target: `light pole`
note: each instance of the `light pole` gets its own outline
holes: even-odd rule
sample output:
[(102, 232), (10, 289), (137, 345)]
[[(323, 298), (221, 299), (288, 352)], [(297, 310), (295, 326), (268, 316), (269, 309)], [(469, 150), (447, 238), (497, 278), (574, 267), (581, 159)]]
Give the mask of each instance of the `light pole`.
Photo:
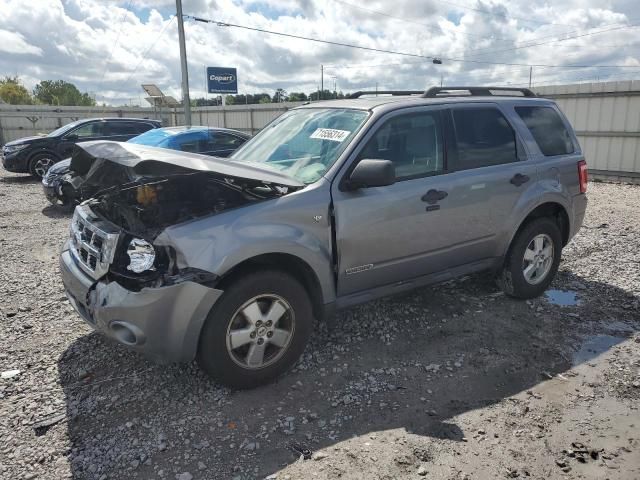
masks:
[(188, 71), (184, 29), (182, 7), (182, 0), (176, 0), (176, 12), (178, 24), (179, 43), (182, 78), (182, 91), (185, 126), (191, 126), (191, 112), (189, 92)]

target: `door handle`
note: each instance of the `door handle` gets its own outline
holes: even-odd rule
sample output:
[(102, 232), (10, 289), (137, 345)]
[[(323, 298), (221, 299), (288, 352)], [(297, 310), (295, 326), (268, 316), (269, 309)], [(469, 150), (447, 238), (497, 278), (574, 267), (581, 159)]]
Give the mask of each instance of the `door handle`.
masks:
[(511, 178), (510, 183), (511, 183), (516, 186), (520, 186), (530, 180), (529, 176), (518, 173), (517, 173)]
[(421, 200), (431, 205), (435, 204), (441, 200), (442, 200), (448, 196), (448, 193), (444, 191), (439, 191), (434, 189), (430, 189), (426, 194), (421, 197)]

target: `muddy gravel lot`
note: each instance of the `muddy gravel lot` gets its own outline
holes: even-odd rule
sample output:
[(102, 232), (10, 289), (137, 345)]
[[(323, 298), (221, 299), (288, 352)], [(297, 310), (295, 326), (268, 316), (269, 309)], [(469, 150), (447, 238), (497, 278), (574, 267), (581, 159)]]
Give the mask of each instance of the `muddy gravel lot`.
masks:
[(476, 479), (531, 478), (640, 479), (640, 187), (591, 183), (589, 208), (583, 231), (565, 250), (558, 277), (546, 297), (524, 302), (502, 296), (490, 277), (480, 275), (367, 304), (339, 314), (332, 325), (318, 324), (312, 343), (294, 370), (272, 385), (239, 393), (218, 386), (192, 365), (156, 365), (91, 332), (66, 301), (58, 274), (57, 254), (68, 233), (69, 214), (47, 205), (37, 180), (1, 172), (0, 177), (0, 380), (0, 478), (5, 479), (289, 479)]

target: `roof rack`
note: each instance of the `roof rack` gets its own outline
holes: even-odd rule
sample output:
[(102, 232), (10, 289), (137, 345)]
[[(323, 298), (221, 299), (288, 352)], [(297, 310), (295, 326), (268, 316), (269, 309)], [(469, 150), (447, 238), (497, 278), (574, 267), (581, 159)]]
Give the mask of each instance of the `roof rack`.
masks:
[(407, 91), (399, 90), (390, 90), (386, 91), (358, 91), (349, 95), (348, 98), (352, 99), (359, 98), (365, 95), (372, 95), (376, 96), (381, 95), (404, 96), (409, 95), (423, 95), (426, 93), (421, 90), (405, 90)]
[(486, 87), (472, 86), (453, 86), (449, 87), (432, 87), (423, 94), (423, 98), (430, 98), (448, 96), (460, 96), (460, 93), (467, 91), (470, 96), (509, 96), (501, 93), (496, 94), (492, 93), (493, 91), (500, 92), (519, 92), (525, 97), (536, 97), (536, 94), (527, 88), (502, 87), (484, 86)]

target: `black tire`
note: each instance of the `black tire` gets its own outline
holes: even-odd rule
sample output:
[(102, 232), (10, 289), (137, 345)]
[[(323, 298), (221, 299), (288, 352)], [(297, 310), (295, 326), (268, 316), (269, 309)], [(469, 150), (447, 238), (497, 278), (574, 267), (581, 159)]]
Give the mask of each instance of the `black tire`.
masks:
[[(56, 155), (49, 153), (37, 153), (29, 159), (29, 173), (33, 176), (37, 178), (42, 179), (47, 170), (54, 164), (60, 160)], [(44, 160), (49, 160), (47, 167), (43, 170), (44, 166), (40, 164), (42, 164)]]
[[(290, 368), (302, 354), (313, 328), (313, 314), (310, 300), (305, 288), (289, 274), (275, 270), (264, 270), (239, 277), (230, 285), (208, 315), (200, 337), (197, 360), (202, 369), (220, 383), (235, 389), (247, 389), (271, 382)], [(271, 363), (259, 368), (251, 368), (239, 365), (237, 351), (230, 351), (227, 335), (232, 324), (236, 325), (239, 308), (258, 297), (275, 295), (286, 302), (290, 308), (283, 316), (293, 327), (287, 344)]]
[[(562, 245), (562, 236), (557, 222), (552, 218), (545, 217), (535, 219), (526, 224), (513, 240), (504, 262), (503, 268), (499, 273), (497, 279), (498, 284), (505, 294), (515, 298), (528, 299), (540, 296), (550, 285), (557, 272), (561, 257)], [(525, 252), (534, 238), (541, 235), (546, 235), (551, 241), (553, 249), (553, 257), (548, 270), (546, 274), (535, 280), (539, 283), (533, 284), (525, 278), (524, 270), (525, 262)]]

